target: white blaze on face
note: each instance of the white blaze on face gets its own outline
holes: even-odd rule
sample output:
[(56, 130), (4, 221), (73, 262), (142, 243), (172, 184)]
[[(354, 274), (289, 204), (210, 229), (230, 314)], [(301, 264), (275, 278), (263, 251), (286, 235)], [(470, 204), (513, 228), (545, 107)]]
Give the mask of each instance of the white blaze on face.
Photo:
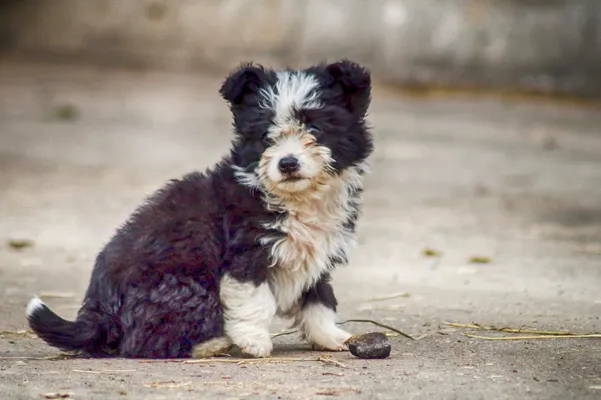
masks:
[(319, 84), (315, 76), (299, 71), (281, 71), (277, 73), (277, 82), (274, 87), (268, 87), (261, 89), (260, 93), (263, 98), (262, 107), (272, 109), (275, 115), (274, 119), (275, 125), (284, 125), (293, 119), (293, 109), (317, 109), (322, 107), (317, 91)]
[[(278, 80), (275, 86), (261, 89), (261, 94), (263, 98), (262, 107), (271, 109), (274, 113), (274, 124), (269, 129), (269, 136), (273, 143), (262, 157), (261, 166), (264, 176), (270, 184), (276, 185), (280, 189), (289, 192), (297, 192), (305, 190), (311, 186), (311, 180), (321, 174), (330, 162), (330, 150), (322, 146), (316, 145), (314, 136), (306, 132), (301, 122), (297, 120), (293, 110), (316, 109), (323, 107), (319, 99), (318, 82), (315, 76), (302, 72), (281, 71), (277, 75)], [(289, 180), (280, 172), (279, 165), (280, 160), (287, 157), (293, 157), (299, 161), (299, 169), (294, 175), (300, 179)]]

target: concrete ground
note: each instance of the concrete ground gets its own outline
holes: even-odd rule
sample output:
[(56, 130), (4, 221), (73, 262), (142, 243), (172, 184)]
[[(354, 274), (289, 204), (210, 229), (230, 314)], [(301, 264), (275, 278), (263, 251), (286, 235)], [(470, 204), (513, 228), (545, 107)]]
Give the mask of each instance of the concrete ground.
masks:
[[(0, 398), (9, 399), (57, 398), (62, 395), (78, 399), (268, 398), (299, 399), (335, 397), (354, 399), (601, 399), (601, 338), (495, 341), (466, 337), (466, 333), (498, 337), (501, 333), (451, 328), (443, 322), (586, 333), (601, 332), (601, 113), (598, 108), (472, 98), (406, 98), (376, 87), (371, 119), (377, 140), (372, 173), (368, 180), (364, 215), (359, 226), (359, 244), (349, 266), (336, 272), (334, 283), (341, 302), (340, 319), (373, 319), (403, 330), (420, 340), (391, 337), (394, 351), (388, 360), (359, 360), (345, 352), (330, 355), (344, 366), (314, 360), (320, 356), (291, 336), (275, 337), (275, 357), (303, 358), (310, 361), (281, 362), (180, 364), (124, 360), (44, 359), (59, 353), (31, 335), (17, 332), (25, 329), (24, 308), (31, 295), (45, 295), (47, 303), (64, 317), (73, 318), (83, 295), (96, 253), (137, 204), (169, 178), (212, 165), (228, 148), (230, 121), (227, 109), (217, 94), (220, 79), (208, 76), (195, 77), (64, 66), (45, 66), (6, 62), (0, 64), (0, 328)], [(347, 324), (357, 334), (381, 329), (367, 323)], [(20, 239), (32, 240), (32, 246), (14, 249)], [(489, 263), (470, 263), (472, 257), (486, 258)]]

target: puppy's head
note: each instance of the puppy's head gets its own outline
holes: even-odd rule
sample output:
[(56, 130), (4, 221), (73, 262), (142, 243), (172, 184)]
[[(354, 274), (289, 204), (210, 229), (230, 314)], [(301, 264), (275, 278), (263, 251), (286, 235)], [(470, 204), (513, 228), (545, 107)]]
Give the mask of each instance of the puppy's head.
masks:
[(331, 64), (317, 66), (301, 70), (289, 70), (275, 71), (251, 64), (243, 65), (226, 79), (220, 92), (230, 105), (233, 114), (236, 137), (234, 143), (233, 158), (238, 178), (243, 184), (260, 188), (278, 196), (291, 196), (313, 190), (327, 183), (329, 179), (340, 176), (343, 171), (364, 161), (372, 150), (372, 140), (364, 121), (370, 102), (371, 81), (369, 71), (352, 62), (345, 60)]

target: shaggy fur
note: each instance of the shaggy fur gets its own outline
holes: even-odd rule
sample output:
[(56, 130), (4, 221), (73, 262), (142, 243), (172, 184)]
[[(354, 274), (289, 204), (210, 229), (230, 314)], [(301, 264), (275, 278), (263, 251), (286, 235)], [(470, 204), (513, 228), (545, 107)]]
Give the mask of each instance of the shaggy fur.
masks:
[(154, 358), (205, 357), (227, 350), (233, 343), (251, 356), (264, 357), (271, 355), (272, 345), (268, 329), (275, 315), (291, 319), (307, 341), (318, 349), (341, 350), (350, 335), (335, 325), (336, 300), (330, 282), (330, 273), (335, 266), (347, 263), (347, 255), (353, 245), (367, 158), (372, 150), (372, 139), (364, 121), (370, 101), (370, 74), (354, 62), (344, 61), (298, 70), (275, 71), (251, 64), (242, 65), (224, 81), (220, 93), (229, 104), (233, 115), (235, 135), (230, 155), (206, 173), (194, 172), (171, 182), (148, 199), (117, 232), (97, 257), (85, 299), (75, 321), (66, 321), (55, 314), (36, 297), (28, 304), (27, 315), (31, 328), (50, 345), (96, 357), (110, 356)]

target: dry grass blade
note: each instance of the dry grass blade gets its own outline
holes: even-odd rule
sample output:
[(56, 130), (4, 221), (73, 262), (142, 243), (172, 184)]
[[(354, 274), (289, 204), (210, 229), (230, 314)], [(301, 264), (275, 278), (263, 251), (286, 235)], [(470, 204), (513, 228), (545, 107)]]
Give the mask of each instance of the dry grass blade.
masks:
[(328, 389), (321, 390), (315, 393), (315, 395), (322, 396), (330, 396), (335, 397), (342, 396), (346, 393), (361, 394), (361, 390), (352, 388), (326, 388)]
[(105, 369), (107, 370), (103, 370), (103, 372), (108, 373), (125, 373), (136, 372), (136, 370), (135, 369), (125, 370), (119, 370)]
[(452, 327), (494, 331), (509, 333), (514, 333), (531, 334), (538, 335), (561, 336), (574, 335), (576, 334), (566, 331), (544, 331), (532, 330), (509, 328), (499, 328), (491, 326), (485, 326), (473, 323), (474, 324), (461, 324), (457, 323), (443, 322), (447, 325)]
[(10, 335), (21, 336), (34, 335), (34, 332), (31, 330), (22, 330), (16, 331), (2, 330), (4, 331), (0, 331), (0, 336), (3, 335)]
[(343, 368), (348, 368), (344, 364), (334, 359), (328, 354), (324, 354), (317, 358), (317, 362), (318, 361), (328, 364), (334, 365)]
[(240, 364), (255, 363), (267, 363), (290, 362), (312, 362), (316, 361), (315, 359), (293, 358), (259, 358), (245, 359), (247, 358), (240, 359), (236, 359), (232, 358), (228, 359), (210, 358), (208, 359), (204, 359), (186, 360), (181, 363), (186, 364), (194, 364), (215, 362), (220, 363), (232, 363), (242, 365)]
[(172, 381), (169, 381), (165, 382), (152, 382), (145, 384), (142, 385), (145, 387), (151, 388), (168, 389), (173, 389), (182, 388), (190, 386), (193, 382), (187, 382), (179, 383)]
[(224, 359), (216, 358), (207, 358), (205, 359), (196, 359), (190, 360), (180, 361), (181, 364), (192, 364), (215, 363), (223, 363), (242, 364), (246, 362), (252, 360), (228, 358)]
[(70, 359), (79, 358), (75, 355), (71, 354), (59, 354), (59, 355), (40, 357), (42, 358), (34, 358), (37, 360), (56, 361), (54, 360), (66, 360)]
[(371, 303), (369, 303), (360, 307), (360, 311), (396, 311), (402, 310), (406, 307), (405, 306), (404, 304), (396, 304), (377, 306), (372, 306)]
[(0, 357), (0, 360), (26, 360), (45, 361), (64, 360), (74, 358), (76, 358), (75, 357), (71, 355), (62, 354), (58, 355), (52, 356), (39, 357), (17, 356), (12, 356)]
[(213, 358), (181, 360), (174, 360), (170, 359), (160, 360), (147, 360), (139, 361), (139, 363), (169, 363), (192, 364), (224, 363), (241, 365), (245, 364), (268, 363), (302, 362), (323, 362), (330, 363), (335, 365), (342, 366), (342, 364), (336, 361), (323, 356), (316, 358), (274, 358), (276, 357), (268, 358)]
[(71, 293), (51, 292), (43, 292), (45, 293), (40, 293), (38, 297), (41, 299), (60, 298), (70, 298), (75, 297), (75, 294)]
[(524, 336), (516, 336), (494, 337), (490, 337), (477, 335), (465, 334), (466, 337), (481, 339), (486, 340), (528, 340), (551, 339), (566, 339), (589, 338), (601, 338), (601, 334), (586, 334), (580, 335), (576, 334), (562, 335), (546, 335)]
[[(398, 335), (414, 340), (413, 337), (393, 327), (384, 324), (377, 321), (366, 319), (350, 319), (336, 324), (341, 325), (352, 322), (355, 323), (370, 323), (380, 327), (394, 332)], [(371, 301), (378, 301), (400, 297), (407, 297), (405, 293), (400, 293), (398, 294), (385, 297), (377, 298), (372, 299)], [(294, 334), (299, 332), (296, 330), (289, 331), (285, 331), (270, 335), (272, 339), (277, 337), (289, 335)], [(387, 336), (392, 336), (394, 335), (387, 334)]]
[(95, 374), (112, 374), (127, 373), (136, 372), (136, 370), (79, 370), (75, 369), (71, 371), (74, 372), (82, 373)]
[(284, 331), (274, 334), (271, 335), (271, 337), (272, 339), (277, 337), (289, 335), (294, 334), (298, 332), (297, 330), (293, 330), (291, 331)]
[(398, 293), (384, 296), (376, 297), (366, 300), (369, 302), (385, 301), (388, 300), (400, 298), (409, 298), (410, 294), (406, 292), (400, 292), (402, 293)]
[(379, 327), (395, 332), (400, 335), (406, 338), (413, 340), (415, 340), (413, 337), (395, 328), (376, 321), (367, 319), (351, 319), (338, 323), (338, 325), (340, 325), (353, 322), (354, 323), (370, 323)]

